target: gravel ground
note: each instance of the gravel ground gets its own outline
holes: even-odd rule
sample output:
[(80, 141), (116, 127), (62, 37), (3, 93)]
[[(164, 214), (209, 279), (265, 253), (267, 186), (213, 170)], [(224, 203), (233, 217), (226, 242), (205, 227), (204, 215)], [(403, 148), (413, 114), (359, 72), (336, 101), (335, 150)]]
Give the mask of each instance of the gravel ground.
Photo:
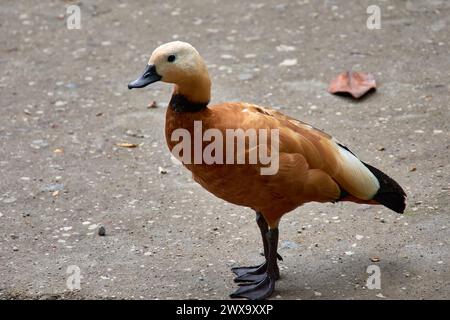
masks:
[[(450, 1), (373, 1), (244, 1), (77, 1), (81, 9), (81, 30), (67, 30), (64, 14), (69, 1), (2, 1), (0, 8), (0, 149), (0, 298), (68, 299), (105, 298), (134, 299), (164, 299), (175, 298), (226, 299), (235, 286), (229, 267), (262, 261), (259, 233), (251, 210), (224, 203), (194, 183), (188, 171), (172, 162), (163, 135), (165, 108), (172, 88), (158, 83), (142, 91), (128, 91), (126, 84), (141, 72), (155, 46), (174, 39), (191, 42), (207, 61), (213, 83), (213, 101), (245, 101), (270, 106), (333, 134), (363, 159), (394, 177), (408, 193), (408, 208), (403, 216), (384, 208), (352, 204), (308, 204), (285, 216), (280, 226), (281, 273), (273, 299), (450, 299), (449, 245), (449, 183)], [(379, 85), (378, 91), (357, 102), (326, 93), (327, 83), (340, 72), (349, 69), (374, 73)], [(375, 3), (381, 7), (381, 30), (367, 30), (367, 6)], [(381, 290), (366, 288), (367, 266), (379, 265), (381, 273)], [(80, 267), (82, 289), (71, 292), (66, 285), (68, 266)], [(136, 148), (118, 147), (123, 142), (138, 144)], [(155, 99), (159, 107), (150, 109), (146, 106)], [(98, 227), (105, 227), (105, 236), (98, 236)]]

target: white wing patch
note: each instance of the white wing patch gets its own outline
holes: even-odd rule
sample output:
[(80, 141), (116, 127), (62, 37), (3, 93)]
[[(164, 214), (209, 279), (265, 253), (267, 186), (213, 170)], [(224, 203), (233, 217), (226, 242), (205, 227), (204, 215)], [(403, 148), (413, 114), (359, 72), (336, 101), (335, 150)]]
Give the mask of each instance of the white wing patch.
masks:
[(343, 182), (339, 181), (346, 190), (355, 197), (365, 200), (369, 200), (373, 198), (379, 189), (380, 185), (378, 179), (373, 174), (357, 157), (347, 150), (336, 144), (341, 159), (342, 173), (340, 175), (344, 180)]

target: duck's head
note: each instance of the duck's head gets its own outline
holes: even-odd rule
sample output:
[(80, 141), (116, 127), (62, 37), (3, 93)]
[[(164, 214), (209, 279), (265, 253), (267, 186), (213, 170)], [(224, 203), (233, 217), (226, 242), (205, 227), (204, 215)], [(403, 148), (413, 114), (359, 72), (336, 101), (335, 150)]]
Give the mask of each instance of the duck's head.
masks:
[(144, 71), (140, 77), (128, 84), (128, 89), (137, 88), (142, 88), (152, 83), (159, 81), (175, 84), (175, 90), (187, 96), (195, 96), (197, 91), (208, 91), (209, 96), (210, 82), (208, 72), (205, 63), (196, 49), (188, 43), (179, 41), (174, 41), (162, 45), (154, 50)]

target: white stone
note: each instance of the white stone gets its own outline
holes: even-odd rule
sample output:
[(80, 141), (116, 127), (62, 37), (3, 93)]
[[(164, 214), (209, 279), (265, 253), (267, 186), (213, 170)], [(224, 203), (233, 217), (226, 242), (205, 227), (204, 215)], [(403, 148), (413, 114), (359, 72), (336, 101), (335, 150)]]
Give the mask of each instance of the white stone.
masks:
[(279, 64), (279, 66), (293, 66), (297, 64), (297, 59), (293, 58), (295, 59), (286, 59)]
[(280, 45), (276, 47), (276, 50), (279, 52), (290, 52), (296, 50), (295, 46), (281, 45)]

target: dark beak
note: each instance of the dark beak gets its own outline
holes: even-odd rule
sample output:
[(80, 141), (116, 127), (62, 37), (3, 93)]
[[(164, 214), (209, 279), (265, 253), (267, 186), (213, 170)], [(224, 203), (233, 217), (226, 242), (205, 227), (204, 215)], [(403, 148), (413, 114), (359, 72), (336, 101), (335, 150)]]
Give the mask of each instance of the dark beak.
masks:
[(142, 75), (137, 79), (129, 83), (128, 86), (129, 89), (136, 88), (142, 88), (152, 83), (159, 81), (162, 77), (158, 74), (154, 65), (147, 65), (147, 66)]

